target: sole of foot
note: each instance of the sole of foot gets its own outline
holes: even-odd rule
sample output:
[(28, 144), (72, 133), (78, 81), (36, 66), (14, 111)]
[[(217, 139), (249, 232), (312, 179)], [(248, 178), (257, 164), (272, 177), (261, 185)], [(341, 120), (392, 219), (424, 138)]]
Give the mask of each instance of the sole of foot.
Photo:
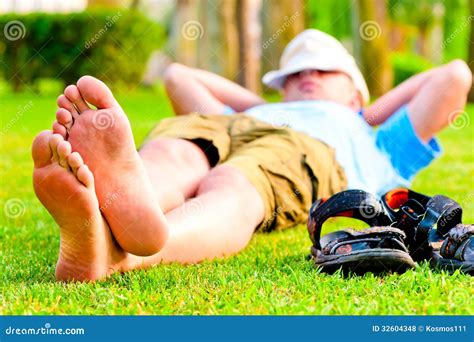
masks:
[(57, 112), (57, 122), (66, 128), (68, 140), (71, 144), (73, 150), (79, 152), (94, 175), (95, 181), (95, 188), (101, 211), (105, 217), (117, 241), (124, 250), (133, 254), (143, 256), (155, 254), (164, 246), (168, 236), (168, 229), (165, 217), (159, 205), (158, 200), (135, 146), (132, 131), (127, 117), (107, 86), (99, 80), (90, 76), (84, 76), (74, 85), (68, 86), (58, 100), (61, 109)]
[(34, 161), (33, 184), (36, 195), (60, 227), (60, 247), (59, 256), (56, 268), (56, 279), (65, 281), (76, 280), (94, 280), (102, 278), (126, 266), (127, 254), (120, 248), (114, 239), (99, 209), (99, 205), (95, 192), (93, 175), (78, 152), (71, 152), (71, 146), (60, 134), (54, 134), (50, 131), (44, 131), (39, 134), (33, 142), (32, 155)]

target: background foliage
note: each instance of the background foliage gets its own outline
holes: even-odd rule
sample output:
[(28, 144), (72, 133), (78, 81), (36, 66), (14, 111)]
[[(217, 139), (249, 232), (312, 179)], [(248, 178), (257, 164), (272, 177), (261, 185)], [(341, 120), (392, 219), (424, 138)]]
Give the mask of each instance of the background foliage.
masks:
[(28, 85), (38, 88), (38, 81), (43, 78), (50, 78), (62, 81), (65, 84), (73, 83), (83, 74), (92, 74), (116, 86), (134, 87), (140, 82), (151, 52), (160, 47), (164, 37), (164, 32), (160, 25), (151, 21), (138, 11), (123, 11), (102, 10), (90, 12), (84, 12), (65, 15), (59, 14), (34, 13), (25, 15), (8, 15), (0, 16), (0, 27), (4, 27), (9, 21), (20, 20), (27, 29), (27, 33), (23, 39), (14, 40), (0, 39), (0, 64), (4, 77), (11, 81), (14, 88), (18, 90)]

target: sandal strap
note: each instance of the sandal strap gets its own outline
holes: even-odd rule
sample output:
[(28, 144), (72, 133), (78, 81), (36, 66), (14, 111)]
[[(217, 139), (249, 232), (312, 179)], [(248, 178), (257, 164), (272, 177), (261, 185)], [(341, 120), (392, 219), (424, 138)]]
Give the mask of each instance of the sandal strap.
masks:
[(417, 245), (424, 244), (428, 239), (431, 230), (436, 226), (437, 234), (444, 237), (454, 227), (462, 221), (462, 209), (457, 202), (443, 195), (436, 195), (430, 199), (426, 206), (426, 211), (421, 221), (414, 229), (414, 237), (413, 242)]
[[(346, 237), (331, 239), (332, 241), (322, 248), (323, 254), (345, 254), (350, 251), (367, 249), (380, 248), (398, 249), (407, 252), (406, 247), (403, 242), (405, 235), (401, 230), (395, 228), (384, 226), (386, 227), (372, 227), (361, 231), (357, 231), (350, 229), (345, 230), (347, 233)], [(331, 236), (330, 232), (327, 236)]]
[(438, 220), (435, 222), (437, 230), (443, 237), (454, 227), (462, 222), (462, 209), (459, 203), (448, 197), (443, 195), (436, 195), (431, 198), (428, 203), (426, 207), (438, 213)]
[(429, 201), (430, 197), (406, 188), (397, 188), (388, 192), (382, 196), (382, 201), (387, 210), (395, 217), (393, 226), (397, 227), (407, 232), (417, 225), (421, 220), (425, 212), (425, 208)]
[(396, 188), (389, 191), (382, 196), (382, 201), (387, 208), (394, 214), (396, 209), (398, 209), (408, 201), (410, 200), (414, 200), (420, 203), (421, 205), (426, 206), (426, 205), (430, 199), (430, 197), (426, 195), (416, 192), (410, 189), (404, 188)]
[[(405, 232), (407, 236), (405, 241), (412, 255), (416, 259), (424, 259), (429, 257), (432, 249), (430, 237), (436, 235), (437, 237), (446, 235), (455, 226), (461, 222), (462, 218), (462, 208), (457, 202), (443, 195), (438, 195), (431, 197), (424, 195), (408, 189), (399, 188), (388, 192), (382, 197), (382, 201), (387, 208), (395, 218), (393, 226), (401, 229)], [(436, 226), (436, 234), (431, 233)]]
[(435, 225), (442, 236), (446, 235), (450, 229), (462, 222), (462, 208), (457, 202), (446, 196), (438, 195), (432, 197), (404, 188), (398, 188), (388, 192), (382, 196), (382, 201), (387, 210), (394, 216), (396, 222), (393, 226), (400, 227), (411, 226), (413, 229), (415, 222), (421, 230), (428, 230)]
[(469, 243), (470, 245), (470, 238), (474, 236), (474, 226), (472, 225), (459, 224), (450, 230), (447, 237), (444, 241), (440, 249), (440, 255), (448, 259), (456, 259), (461, 261), (465, 261), (465, 250)]
[(371, 194), (361, 190), (347, 190), (336, 194), (328, 199), (320, 199), (313, 204), (310, 210), (307, 226), (309, 234), (315, 248), (321, 250), (321, 244), (320, 242), (322, 227), (328, 218), (341, 216), (354, 218), (362, 221), (366, 223), (370, 226), (389, 226), (393, 221), (393, 217), (386, 209), (381, 200)]

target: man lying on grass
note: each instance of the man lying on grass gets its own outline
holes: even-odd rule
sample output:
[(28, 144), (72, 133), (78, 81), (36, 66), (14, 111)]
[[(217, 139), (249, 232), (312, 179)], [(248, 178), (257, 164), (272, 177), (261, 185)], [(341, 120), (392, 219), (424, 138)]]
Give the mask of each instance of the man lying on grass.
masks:
[[(265, 83), (282, 91), (284, 102), (266, 105), (263, 99), (233, 83), (213, 74), (175, 64), (168, 69), (165, 83), (176, 114), (187, 114), (195, 111), (213, 113), (208, 115), (192, 114), (163, 120), (155, 127), (137, 153), (128, 118), (105, 84), (91, 76), (84, 76), (74, 85), (69, 85), (58, 99), (58, 109), (52, 131), (44, 131), (37, 136), (32, 147), (34, 163), (34, 188), (39, 199), (60, 226), (60, 251), (55, 275), (61, 280), (93, 280), (121, 271), (126, 271), (168, 262), (193, 263), (238, 252), (246, 246), (254, 232), (281, 229), (305, 221), (310, 204), (319, 197), (325, 197), (349, 187), (380, 193), (390, 188), (409, 184), (410, 179), (441, 152), (434, 135), (447, 125), (455, 112), (463, 110), (473, 77), (463, 61), (455, 61), (411, 78), (364, 109), (369, 97), (366, 85), (352, 57), (335, 39), (319, 31), (307, 29), (289, 44), (282, 57), (280, 70), (268, 73), (263, 79)], [(370, 128), (379, 125), (375, 132)]]

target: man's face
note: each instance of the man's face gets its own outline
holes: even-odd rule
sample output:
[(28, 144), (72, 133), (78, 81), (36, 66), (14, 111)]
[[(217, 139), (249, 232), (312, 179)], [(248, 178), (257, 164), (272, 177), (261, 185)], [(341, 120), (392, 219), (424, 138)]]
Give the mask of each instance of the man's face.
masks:
[(361, 108), (361, 102), (359, 94), (355, 88), (353, 83), (350, 77), (344, 73), (336, 71), (305, 70), (300, 72), (289, 75), (286, 79), (283, 90), (284, 101), (320, 100), (330, 100), (347, 106), (356, 111)]

